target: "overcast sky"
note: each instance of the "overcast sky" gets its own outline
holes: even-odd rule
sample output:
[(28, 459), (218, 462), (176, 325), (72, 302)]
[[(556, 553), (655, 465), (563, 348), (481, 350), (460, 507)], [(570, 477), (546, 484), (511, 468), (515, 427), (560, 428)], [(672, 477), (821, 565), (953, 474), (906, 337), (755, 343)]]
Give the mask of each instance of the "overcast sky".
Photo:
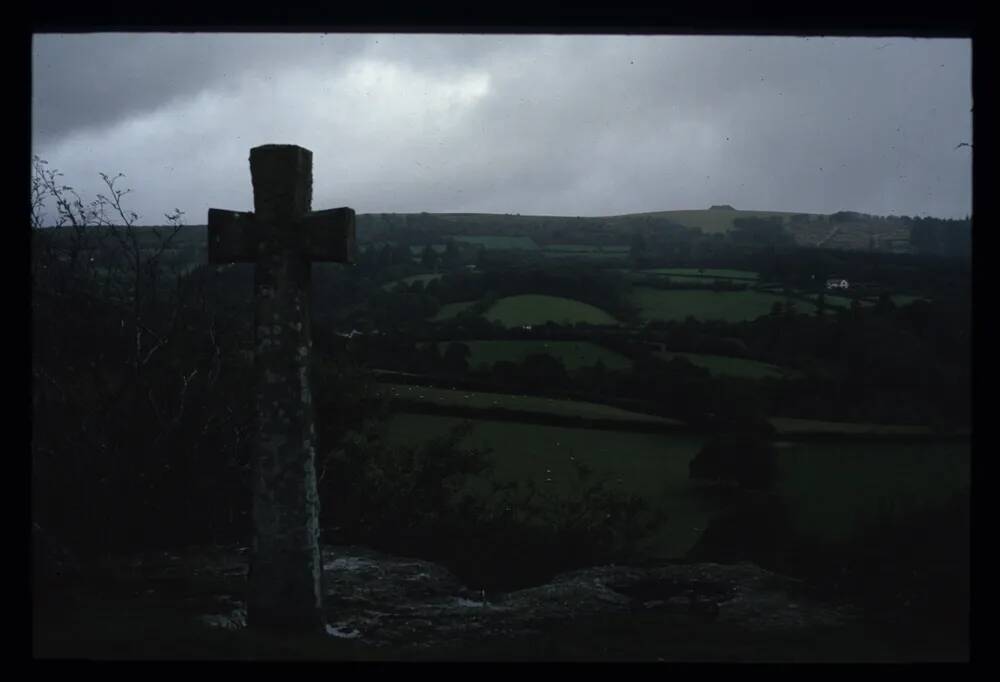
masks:
[(248, 155), (250, 147), (272, 143), (298, 144), (314, 152), (314, 210), (349, 205), (359, 212), (485, 212), (585, 216), (696, 208), (725, 203), (743, 209), (829, 213), (840, 210), (959, 218), (971, 213), (971, 148), (957, 144), (972, 141), (971, 41), (950, 39), (643, 36), (280, 34), (87, 34), (34, 36), (32, 150), (66, 175), (63, 179), (88, 198), (100, 191), (100, 172), (126, 174), (129, 205), (145, 224), (163, 223), (163, 213), (180, 207), (188, 224), (205, 224), (209, 207), (252, 211)]

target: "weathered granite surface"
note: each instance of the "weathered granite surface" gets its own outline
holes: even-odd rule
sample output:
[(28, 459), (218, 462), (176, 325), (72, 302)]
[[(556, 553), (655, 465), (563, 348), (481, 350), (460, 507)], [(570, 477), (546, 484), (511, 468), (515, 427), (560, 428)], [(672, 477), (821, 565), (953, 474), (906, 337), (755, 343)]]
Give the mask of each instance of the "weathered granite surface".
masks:
[[(545, 585), (499, 594), (487, 594), (464, 585), (444, 567), (424, 560), (391, 556), (367, 548), (323, 546), (324, 604), (328, 634), (377, 646), (421, 648), (550, 630), (561, 623), (608, 614), (659, 612), (679, 623), (726, 623), (760, 633), (781, 632), (849, 624), (858, 616), (848, 607), (823, 603), (802, 595), (795, 582), (750, 564), (676, 563), (650, 567), (602, 566), (561, 574)], [(144, 575), (207, 577), (239, 581), (247, 569), (247, 551), (233, 548), (227, 550), (213, 549), (210, 554), (161, 555), (137, 559), (134, 567), (142, 566)], [(199, 620), (209, 626), (236, 628), (245, 626), (245, 605), (239, 597), (220, 593)]]

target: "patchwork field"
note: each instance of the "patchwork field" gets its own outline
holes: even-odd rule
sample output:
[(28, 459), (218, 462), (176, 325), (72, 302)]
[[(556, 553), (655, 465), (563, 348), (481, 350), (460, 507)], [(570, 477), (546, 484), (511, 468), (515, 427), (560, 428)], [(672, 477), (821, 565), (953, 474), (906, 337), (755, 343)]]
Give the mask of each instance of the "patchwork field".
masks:
[(565, 324), (573, 324), (580, 322), (598, 325), (615, 325), (619, 322), (604, 311), (594, 306), (568, 298), (529, 294), (502, 298), (485, 313), (486, 318), (508, 327), (528, 325), (540, 325), (550, 321)]
[[(499, 361), (522, 362), (528, 355), (542, 353), (550, 355), (560, 360), (567, 369), (571, 371), (596, 365), (599, 360), (610, 370), (627, 369), (631, 367), (631, 361), (623, 355), (591, 342), (563, 341), (521, 341), (499, 340), (464, 341), (471, 351), (470, 366), (478, 368), (488, 367)], [(442, 353), (449, 344), (442, 341), (439, 346)]]
[(715, 292), (708, 290), (664, 290), (638, 286), (633, 288), (632, 301), (640, 310), (640, 316), (646, 319), (671, 320), (683, 321), (688, 315), (703, 320), (721, 320), (729, 322), (749, 321), (770, 313), (775, 302), (793, 301), (800, 312), (811, 313), (816, 309), (806, 302), (768, 293), (756, 291)]
[(706, 368), (713, 374), (754, 379), (767, 378), (784, 378), (790, 375), (792, 371), (770, 364), (747, 359), (724, 356), (689, 353), (678, 353), (666, 351), (660, 351), (654, 355), (668, 361), (676, 357), (683, 357), (695, 365)]

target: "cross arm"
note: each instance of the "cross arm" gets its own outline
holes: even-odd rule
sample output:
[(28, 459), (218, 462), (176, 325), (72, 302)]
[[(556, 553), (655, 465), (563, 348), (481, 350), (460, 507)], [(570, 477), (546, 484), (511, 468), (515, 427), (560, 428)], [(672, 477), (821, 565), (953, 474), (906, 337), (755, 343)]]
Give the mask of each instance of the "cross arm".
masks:
[(249, 212), (241, 212), (217, 209), (208, 209), (208, 263), (254, 262), (257, 256), (257, 245), (254, 226), (255, 222), (254, 214)]
[(334, 209), (310, 212), (300, 220), (300, 234), (305, 244), (305, 251), (310, 261), (323, 261), (353, 263), (356, 251), (355, 234), (355, 210), (345, 207)]

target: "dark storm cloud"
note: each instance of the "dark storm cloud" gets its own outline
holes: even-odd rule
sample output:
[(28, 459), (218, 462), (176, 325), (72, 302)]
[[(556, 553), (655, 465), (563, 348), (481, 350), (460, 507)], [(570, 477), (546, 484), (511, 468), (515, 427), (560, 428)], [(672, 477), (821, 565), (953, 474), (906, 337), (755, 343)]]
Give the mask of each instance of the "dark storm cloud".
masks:
[(367, 36), (342, 36), (339, 40), (321, 41), (311, 50), (289, 49), (288, 39), (282, 36), (262, 35), (251, 38), (235, 34), (207, 36), (194, 34), (82, 34), (78, 35), (37, 35), (34, 42), (33, 77), (34, 123), (36, 136), (44, 141), (84, 128), (112, 125), (129, 117), (166, 106), (180, 98), (194, 96), (206, 88), (225, 87), (241, 74), (264, 68), (282, 68), (304, 58), (334, 66), (346, 56), (364, 48)]
[(690, 37), (454, 36), (48, 36), (35, 44), (35, 150), (82, 184), (99, 170), (127, 172), (147, 220), (178, 204), (197, 223), (209, 206), (245, 208), (251, 204), (246, 158), (250, 146), (268, 142), (295, 142), (315, 151), (317, 207), (348, 204), (360, 211), (466, 211), (593, 215), (702, 207), (727, 202), (740, 208), (825, 212), (847, 209), (875, 213), (963, 215), (971, 210), (970, 149), (954, 147), (971, 138), (970, 45), (962, 41)]

